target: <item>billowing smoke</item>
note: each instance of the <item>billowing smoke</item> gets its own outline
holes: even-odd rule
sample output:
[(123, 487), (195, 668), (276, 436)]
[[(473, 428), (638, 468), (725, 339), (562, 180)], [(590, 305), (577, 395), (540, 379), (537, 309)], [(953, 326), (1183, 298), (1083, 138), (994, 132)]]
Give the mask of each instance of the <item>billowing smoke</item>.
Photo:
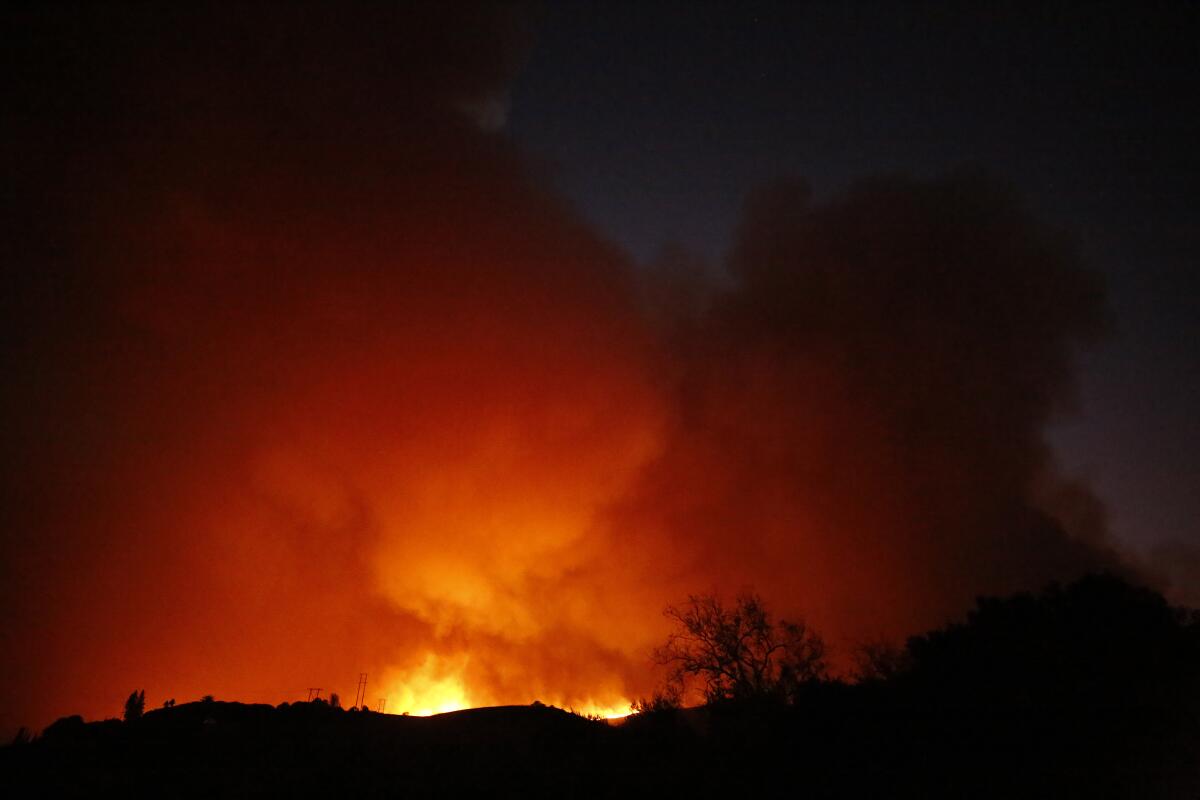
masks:
[(130, 689), (146, 687), (149, 701), (205, 695), (274, 702), (304, 697), (309, 686), (350, 694), (360, 670), (393, 711), (540, 700), (592, 710), (619, 710), (654, 681), (645, 653), (662, 634), (661, 606), (691, 591), (752, 585), (783, 612), (804, 613), (836, 643), (940, 622), (982, 591), (1004, 591), (1110, 563), (1094, 497), (1057, 477), (1041, 430), (1072, 404), (1071, 353), (1104, 329), (1103, 293), (1062, 236), (1031, 219), (1007, 187), (970, 173), (928, 183), (893, 177), (864, 183), (833, 202), (815, 203), (800, 184), (783, 183), (751, 198), (723, 282), (645, 293), (640, 271), (531, 176), (493, 118), (520, 63), (526, 15), (506, 6), (450, 11), (372, 6), (348, 20), (334, 7), (215, 8), (199, 13), (118, 6), (16, 10), (8, 24), (27, 33), (9, 76), (15, 114), (3, 168), (11, 200), (6, 245), (3, 517), (3, 726), (43, 724), (61, 713), (114, 714)]
[(938, 622), (981, 592), (1005, 591), (1116, 563), (1103, 546), (1103, 520), (1095, 499), (1086, 489), (1058, 478), (1042, 432), (1045, 424), (1073, 407), (1072, 352), (1104, 331), (1106, 316), (1101, 287), (1061, 234), (1029, 218), (1011, 188), (970, 171), (930, 183), (895, 176), (864, 181), (833, 202), (815, 203), (801, 181), (782, 182), (751, 197), (727, 262), (736, 285), (713, 295), (706, 312), (674, 323), (679, 352), (672, 427), (664, 450), (621, 506), (630, 547), (648, 547), (675, 585), (749, 583), (843, 638), (898, 634)]

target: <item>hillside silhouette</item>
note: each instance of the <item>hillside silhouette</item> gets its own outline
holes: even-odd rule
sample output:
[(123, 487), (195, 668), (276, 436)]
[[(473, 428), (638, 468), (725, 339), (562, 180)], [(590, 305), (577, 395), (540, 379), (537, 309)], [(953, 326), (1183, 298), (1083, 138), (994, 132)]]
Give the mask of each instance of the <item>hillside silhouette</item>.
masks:
[(0, 752), (4, 788), (8, 796), (90, 796), (101, 792), (140, 796), (443, 796), (466, 795), (589, 797), (642, 796), (973, 797), (1185, 798), (1200, 793), (1200, 615), (1169, 606), (1160, 595), (1111, 576), (1094, 576), (1035, 594), (981, 599), (965, 620), (910, 639), (885, 675), (867, 675), (856, 683), (814, 677), (788, 693), (717, 699), (699, 708), (678, 709), (662, 703), (613, 726), (545, 705), (481, 708), (421, 718), (336, 708), (320, 701), (269, 706), (207, 700), (174, 705), (112, 720), (59, 719), (32, 741), (17, 742)]

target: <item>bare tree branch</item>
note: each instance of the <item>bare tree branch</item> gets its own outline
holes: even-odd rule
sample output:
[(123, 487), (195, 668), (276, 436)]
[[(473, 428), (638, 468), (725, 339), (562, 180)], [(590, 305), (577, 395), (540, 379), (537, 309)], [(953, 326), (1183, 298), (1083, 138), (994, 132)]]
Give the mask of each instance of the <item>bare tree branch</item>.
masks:
[(726, 606), (716, 594), (689, 595), (686, 603), (664, 609), (664, 615), (675, 623), (676, 629), (669, 634), (664, 645), (655, 651), (655, 661), (670, 668), (669, 679), (677, 695), (686, 684), (698, 684), (708, 701), (774, 694), (788, 700), (799, 684), (820, 679), (826, 674), (824, 643), (818, 635), (802, 623), (774, 622), (759, 596), (748, 592), (739, 595), (732, 606)]

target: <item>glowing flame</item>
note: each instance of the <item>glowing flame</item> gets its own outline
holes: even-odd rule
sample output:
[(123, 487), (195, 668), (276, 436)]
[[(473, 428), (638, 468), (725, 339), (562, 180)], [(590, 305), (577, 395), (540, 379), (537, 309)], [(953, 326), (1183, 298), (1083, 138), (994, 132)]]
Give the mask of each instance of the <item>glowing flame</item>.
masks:
[(441, 658), (431, 652), (418, 667), (398, 675), (390, 675), (385, 684), (389, 687), (386, 693), (389, 699), (388, 707), (400, 712), (418, 716), (426, 716), (469, 708), (472, 704), (462, 679), (462, 671), (466, 664), (465, 656), (456, 663), (449, 659)]
[(574, 709), (578, 713), (587, 716), (600, 717), (607, 720), (614, 720), (623, 719), (631, 714), (631, 705), (628, 701), (612, 705), (607, 705), (588, 703)]
[[(465, 673), (470, 659), (466, 654), (455, 657), (440, 656), (433, 652), (428, 652), (417, 666), (407, 670), (395, 670), (387, 674), (384, 683), (389, 712), (407, 714), (414, 716), (428, 716), (482, 706), (519, 702), (514, 698), (500, 698), (468, 692)], [(543, 699), (546, 704), (566, 709), (581, 715), (612, 720), (624, 718), (630, 714), (630, 703), (627, 699), (609, 698), (600, 701), (589, 698), (581, 702), (570, 702), (561, 698), (551, 697)]]

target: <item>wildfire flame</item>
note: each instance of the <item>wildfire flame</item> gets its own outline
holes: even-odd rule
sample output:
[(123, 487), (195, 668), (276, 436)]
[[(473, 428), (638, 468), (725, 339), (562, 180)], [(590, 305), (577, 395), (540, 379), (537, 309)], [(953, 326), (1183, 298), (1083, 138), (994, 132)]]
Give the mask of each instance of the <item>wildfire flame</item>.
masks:
[[(456, 657), (445, 657), (429, 651), (418, 666), (408, 670), (389, 670), (385, 675), (383, 683), (388, 701), (388, 711), (416, 716), (428, 716), (487, 705), (515, 702), (515, 698), (500, 699), (476, 692), (472, 694), (468, 688), (465, 672), (471, 658), (467, 653)], [(581, 715), (613, 719), (623, 718), (630, 713), (630, 703), (626, 701), (597, 702), (589, 698), (573, 704), (557, 694), (545, 699), (537, 698), (540, 702), (570, 710)]]
[(388, 707), (396, 712), (420, 716), (426, 716), (469, 708), (475, 705), (463, 683), (460, 664), (456, 666), (454, 660), (442, 658), (433, 653), (428, 653), (422, 663), (414, 669), (398, 676), (392, 671), (385, 679), (386, 695), (389, 699)]

